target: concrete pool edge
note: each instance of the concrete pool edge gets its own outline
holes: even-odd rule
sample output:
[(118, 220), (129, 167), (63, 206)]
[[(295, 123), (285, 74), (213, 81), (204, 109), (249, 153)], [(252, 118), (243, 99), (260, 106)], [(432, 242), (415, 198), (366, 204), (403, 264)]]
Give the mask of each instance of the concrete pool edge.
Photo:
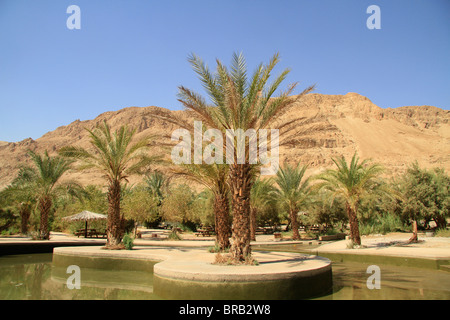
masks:
[(0, 256), (9, 255), (27, 254), (42, 253), (52, 253), (55, 247), (61, 247), (86, 246), (98, 246), (106, 242), (106, 240), (94, 241), (86, 241), (82, 240), (74, 241), (61, 241), (36, 240), (32, 241), (0, 241)]
[(404, 248), (400, 247), (380, 248), (343, 249), (336, 248), (333, 250), (328, 249), (326, 245), (315, 248), (310, 248), (299, 246), (294, 249), (287, 248), (289, 244), (281, 244), (281, 247), (285, 246), (286, 248), (280, 248), (280, 244), (276, 245), (257, 245), (253, 247), (254, 251), (261, 250), (268, 250), (284, 252), (288, 251), (321, 256), (329, 259), (335, 262), (356, 262), (370, 264), (385, 264), (397, 266), (413, 267), (420, 268), (437, 270), (450, 271), (450, 254), (440, 252), (436, 253), (431, 248), (427, 248), (429, 254), (424, 254), (424, 250), (419, 251), (415, 248)]
[(259, 266), (232, 266), (212, 264), (215, 256), (203, 249), (196, 249), (156, 248), (142, 247), (135, 250), (104, 250), (99, 247), (66, 247), (54, 249), (53, 258), (54, 267), (67, 267), (72, 264), (88, 268), (96, 266), (141, 271), (146, 270), (154, 273), (154, 291), (163, 298), (172, 300), (183, 299), (211, 299), (215, 300), (226, 299), (244, 300), (253, 299), (259, 300), (296, 299), (302, 299), (314, 297), (328, 293), (332, 290), (332, 274), (331, 261), (325, 258), (296, 253), (287, 253), (255, 252), (254, 256), (259, 262)]

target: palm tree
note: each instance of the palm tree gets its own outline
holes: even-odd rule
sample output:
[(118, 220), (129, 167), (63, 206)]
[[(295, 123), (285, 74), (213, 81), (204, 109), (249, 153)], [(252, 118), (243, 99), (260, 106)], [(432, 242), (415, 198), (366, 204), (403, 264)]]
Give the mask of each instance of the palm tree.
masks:
[(276, 200), (274, 198), (272, 195), (275, 190), (273, 186), (273, 179), (263, 179), (259, 178), (255, 180), (252, 186), (251, 192), (250, 203), (250, 236), (252, 241), (256, 241), (256, 220), (258, 213), (267, 205)]
[(31, 213), (36, 202), (36, 198), (34, 192), (35, 191), (32, 185), (35, 172), (35, 170), (29, 167), (20, 167), (18, 174), (13, 180), (1, 193), (1, 198), (9, 203), (16, 205), (18, 208), (21, 219), (21, 234), (28, 234), (28, 224)]
[(378, 164), (369, 164), (367, 159), (360, 162), (356, 152), (353, 156), (350, 164), (348, 164), (344, 157), (336, 159), (332, 159), (338, 169), (329, 169), (317, 178), (323, 181), (315, 187), (329, 191), (331, 194), (331, 200), (337, 197), (342, 198), (345, 204), (346, 211), (349, 219), (352, 242), (357, 245), (361, 245), (361, 241), (357, 215), (358, 211), (358, 207), (360, 200), (363, 196), (372, 192), (379, 186), (377, 178), (384, 169)]
[(90, 135), (91, 141), (94, 151), (90, 152), (80, 147), (72, 146), (60, 148), (59, 153), (64, 156), (72, 158), (82, 160), (82, 164), (79, 169), (95, 168), (102, 172), (108, 184), (108, 191), (107, 195), (108, 203), (107, 238), (106, 248), (117, 248), (121, 243), (124, 232), (124, 220), (120, 207), (122, 182), (128, 182), (128, 175), (139, 173), (141, 169), (156, 161), (156, 157), (149, 157), (145, 152), (148, 148), (150, 137), (145, 137), (133, 143), (131, 142), (135, 134), (135, 129), (130, 129), (126, 126), (122, 126), (112, 134), (108, 124), (104, 120), (103, 125), (99, 126), (92, 131), (87, 129)]
[(154, 218), (151, 222), (146, 220), (147, 226), (153, 225), (157, 226), (162, 220), (160, 209), (166, 196), (169, 189), (170, 177), (165, 176), (163, 173), (158, 170), (156, 170), (150, 173), (146, 173), (144, 177), (144, 187), (148, 194), (153, 198), (156, 203), (153, 213)]
[(49, 214), (53, 203), (54, 197), (64, 188), (63, 184), (59, 183), (60, 179), (64, 173), (70, 169), (71, 161), (57, 156), (51, 158), (46, 150), (42, 156), (30, 150), (28, 154), (32, 159), (34, 166), (21, 169), (22, 174), (16, 179), (15, 184), (20, 184), (20, 179), (22, 179), (24, 189), (22, 191), (28, 190), (27, 191), (34, 194), (37, 201), (37, 206), (40, 213), (40, 223), (39, 238), (45, 240), (49, 240), (50, 233), (48, 223)]
[(305, 165), (301, 167), (299, 163), (295, 168), (287, 164), (279, 169), (274, 180), (278, 187), (275, 191), (275, 195), (278, 201), (288, 209), (291, 224), (293, 232), (293, 240), (300, 240), (299, 227), (297, 217), (301, 205), (304, 204), (309, 192), (309, 179), (303, 179), (307, 166)]
[[(219, 130), (222, 134), (222, 141), (227, 141), (226, 145), (234, 146), (237, 151), (236, 142), (227, 135), (227, 130), (236, 130), (260, 132), (261, 129), (278, 129), (280, 138), (279, 146), (293, 141), (286, 138), (305, 132), (299, 125), (305, 122), (305, 119), (285, 119), (281, 117), (287, 110), (315, 88), (310, 86), (298, 95), (291, 96), (296, 84), (291, 85), (277, 97), (274, 96), (280, 85), (286, 78), (290, 70), (286, 68), (270, 85), (268, 81), (274, 68), (279, 61), (279, 55), (275, 54), (267, 65), (260, 64), (250, 78), (247, 77), (247, 67), (243, 55), (234, 53), (230, 71), (217, 59), (217, 72), (213, 75), (203, 61), (193, 53), (189, 60), (207, 92), (211, 102), (209, 103), (200, 95), (183, 86), (179, 86), (179, 100), (188, 111), (206, 127)], [(246, 141), (244, 147), (245, 161), (237, 161), (236, 150), (230, 160), (226, 159), (229, 166), (229, 182), (233, 219), (232, 246), (230, 251), (235, 262), (240, 262), (250, 259), (251, 252), (249, 227), (250, 223), (250, 194), (256, 165), (249, 160), (249, 141)], [(193, 127), (179, 117), (172, 115), (165, 115), (160, 112), (159, 117), (187, 129)]]
[(229, 202), (229, 190), (227, 182), (228, 176), (228, 165), (224, 164), (214, 164), (208, 165), (202, 164), (198, 165), (192, 164), (186, 164), (188, 165), (183, 165), (179, 168), (174, 168), (173, 171), (175, 174), (184, 176), (205, 186), (214, 194), (214, 206), (215, 223), (217, 242), (218, 246), (221, 251), (227, 250), (230, 246), (229, 236), (231, 232), (230, 227)]
[(147, 174), (144, 178), (145, 187), (146, 189), (156, 201), (158, 207), (161, 206), (162, 202), (164, 198), (164, 193), (168, 190), (169, 180), (164, 174), (157, 170), (156, 170), (150, 174)]

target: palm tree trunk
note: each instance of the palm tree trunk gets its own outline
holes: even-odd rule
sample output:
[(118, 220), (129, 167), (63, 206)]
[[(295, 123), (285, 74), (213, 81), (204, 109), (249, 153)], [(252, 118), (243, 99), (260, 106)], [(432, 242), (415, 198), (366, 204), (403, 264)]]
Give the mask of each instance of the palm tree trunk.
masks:
[(39, 200), (39, 205), (38, 205), (40, 213), (40, 233), (39, 238), (45, 240), (49, 240), (50, 236), (49, 235), (48, 218), (50, 209), (52, 205), (52, 201), (50, 196), (46, 195), (43, 195)]
[(120, 207), (121, 189), (120, 182), (116, 180), (111, 183), (108, 190), (108, 211), (107, 234), (107, 240), (106, 247), (113, 248), (117, 248), (121, 243), (124, 231), (123, 228), (123, 223), (122, 219), (120, 215)]
[(28, 224), (31, 213), (31, 209), (29, 204), (25, 203), (22, 203), (20, 206), (21, 226), (21, 233), (23, 234), (27, 234), (28, 232)]
[(359, 226), (357, 216), (356, 214), (356, 210), (352, 209), (350, 205), (347, 203), (346, 205), (346, 209), (349, 219), (351, 236), (353, 243), (357, 245), (361, 245), (361, 240), (359, 230)]
[(232, 205), (233, 216), (232, 239), (231, 253), (233, 260), (237, 263), (247, 261), (251, 256), (250, 233), (250, 200), (251, 180), (250, 165), (246, 164), (233, 164), (230, 168), (230, 186)]
[(215, 195), (214, 204), (215, 222), (216, 236), (217, 242), (221, 251), (224, 251), (230, 247), (230, 243), (229, 239), (230, 233), (229, 208), (228, 199), (225, 195), (219, 193)]
[(418, 242), (418, 233), (417, 222), (418, 221), (414, 220), (412, 222), (413, 229), (413, 233), (412, 237), (408, 240), (408, 243), (414, 243)]
[(253, 207), (250, 207), (250, 233), (251, 241), (256, 241), (256, 217), (257, 209)]
[(290, 209), (290, 218), (292, 226), (293, 234), (293, 240), (298, 240), (300, 239), (299, 228), (297, 217), (297, 213), (298, 211), (295, 207)]

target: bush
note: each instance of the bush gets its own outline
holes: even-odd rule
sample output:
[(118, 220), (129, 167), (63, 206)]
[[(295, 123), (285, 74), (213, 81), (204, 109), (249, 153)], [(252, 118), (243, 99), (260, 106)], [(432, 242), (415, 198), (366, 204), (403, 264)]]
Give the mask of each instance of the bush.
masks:
[(0, 209), (0, 233), (4, 235), (10, 235), (18, 232), (18, 227), (16, 224), (17, 216), (15, 215), (14, 214), (12, 210), (8, 209), (6, 210)]
[(129, 250), (133, 250), (132, 249), (134, 245), (133, 242), (134, 240), (128, 233), (124, 235), (123, 239), (123, 243), (125, 247), (125, 249)]
[(172, 229), (169, 235), (168, 234), (168, 239), (171, 240), (181, 240), (181, 237), (179, 236), (176, 228), (172, 228)]
[(403, 222), (399, 216), (392, 214), (379, 214), (367, 219), (364, 223), (360, 223), (360, 232), (362, 235), (375, 234), (385, 234), (391, 232), (406, 231), (410, 231), (410, 226), (408, 226)]

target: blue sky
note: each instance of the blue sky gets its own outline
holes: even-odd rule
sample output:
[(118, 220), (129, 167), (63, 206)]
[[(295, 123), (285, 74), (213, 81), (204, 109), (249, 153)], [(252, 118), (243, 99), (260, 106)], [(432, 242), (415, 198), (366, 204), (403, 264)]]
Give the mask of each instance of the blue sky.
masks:
[[(431, 105), (450, 110), (450, 1), (446, 0), (340, 0), (239, 0), (172, 0), (158, 1), (136, 0), (39, 0), (0, 0), (0, 141), (19, 141), (29, 137), (36, 139), (48, 132), (77, 119), (84, 120), (93, 119), (102, 112), (118, 110), (125, 107), (154, 105), (171, 109), (182, 108), (176, 97), (178, 86), (182, 85), (204, 94), (200, 82), (187, 61), (189, 54), (194, 51), (214, 69), (216, 57), (228, 65), (233, 52), (244, 52), (250, 73), (259, 62), (267, 62), (276, 51), (282, 56), (277, 71), (287, 68), (293, 69), (283, 87), (299, 80), (299, 90), (311, 84), (316, 84), (316, 93), (329, 94), (344, 94), (357, 91), (382, 108), (412, 105)], [(66, 22), (70, 15), (66, 11), (70, 5), (78, 5), (81, 10), (81, 30), (68, 30)], [(381, 29), (369, 30), (365, 22), (371, 15), (365, 12), (370, 5), (379, 5), (381, 12)]]

